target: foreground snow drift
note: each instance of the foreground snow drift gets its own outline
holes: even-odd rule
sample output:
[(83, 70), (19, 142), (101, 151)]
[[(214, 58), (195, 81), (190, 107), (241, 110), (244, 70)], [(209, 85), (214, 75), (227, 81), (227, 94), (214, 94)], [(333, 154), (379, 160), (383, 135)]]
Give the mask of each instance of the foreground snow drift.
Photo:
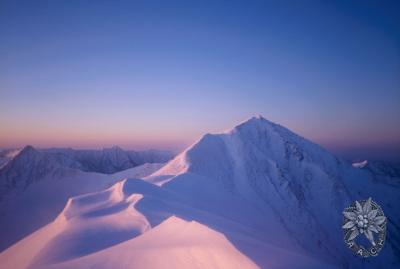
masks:
[[(7, 268), (312, 268), (398, 268), (400, 264), (398, 232), (400, 214), (396, 206), (400, 201), (400, 178), (380, 174), (375, 174), (366, 168), (356, 168), (330, 154), (320, 147), (263, 118), (253, 118), (230, 131), (219, 135), (206, 135), (196, 143), (159, 170), (141, 179), (129, 179), (117, 182), (107, 189), (86, 194), (69, 199), (63, 211), (54, 221), (17, 243), (0, 254), (0, 265)], [(371, 196), (382, 206), (389, 221), (387, 243), (379, 256), (364, 262), (351, 254), (342, 241), (342, 210), (354, 200)]]
[(135, 177), (142, 177), (150, 174), (161, 167), (164, 164), (145, 164), (112, 175), (84, 172), (78, 170), (64, 169), (59, 169), (57, 173), (51, 173), (37, 182), (30, 184), (28, 188), (21, 190), (17, 189), (2, 200), (0, 204), (0, 251), (26, 236), (55, 219), (62, 210), (70, 197), (82, 194), (101, 190), (108, 187), (124, 178)]
[[(7, 268), (202, 268), (260, 268), (253, 261), (240, 252), (232, 241), (240, 242), (240, 246), (248, 248), (262, 256), (268, 253), (275, 258), (266, 257), (265, 264), (291, 267), (296, 263), (300, 268), (319, 267), (323, 264), (303, 255), (283, 249), (259, 240), (240, 223), (220, 217), (182, 203), (185, 198), (162, 188), (138, 179), (123, 180), (104, 191), (89, 194), (70, 199), (62, 212), (55, 221), (26, 238), (1, 254), (0, 261)], [(177, 217), (174, 213), (187, 217), (191, 216), (209, 221), (209, 225), (226, 229), (226, 235), (196, 221)]]

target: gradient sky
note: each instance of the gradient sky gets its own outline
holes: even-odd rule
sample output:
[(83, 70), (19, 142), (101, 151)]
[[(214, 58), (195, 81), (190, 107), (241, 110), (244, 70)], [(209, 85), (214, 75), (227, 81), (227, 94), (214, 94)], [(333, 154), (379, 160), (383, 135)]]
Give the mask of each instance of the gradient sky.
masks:
[(67, 146), (78, 148), (92, 148), (117, 144), (127, 148), (150, 148), (181, 149), (192, 143), (204, 133), (222, 131), (251, 116), (260, 114), (348, 158), (363, 158), (400, 160), (400, 15), (400, 1), (125, 1), (2, 1), (0, 3), (0, 147), (14, 147), (29, 144), (40, 147)]

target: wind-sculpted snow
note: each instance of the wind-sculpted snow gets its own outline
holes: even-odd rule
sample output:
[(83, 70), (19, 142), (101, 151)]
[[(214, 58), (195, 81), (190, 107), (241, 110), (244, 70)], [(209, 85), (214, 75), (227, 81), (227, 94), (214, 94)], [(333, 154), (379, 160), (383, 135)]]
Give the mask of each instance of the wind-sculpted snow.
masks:
[[(294, 240), (293, 246), (297, 246), (311, 255), (315, 255), (342, 268), (350, 267), (354, 268), (362, 267), (362, 262), (352, 256), (343, 243), (341, 227), (342, 217), (341, 211), (355, 200), (373, 196), (380, 203), (385, 204), (393, 222), (389, 226), (389, 231), (393, 236), (389, 241), (386, 252), (368, 263), (374, 268), (389, 268), (399, 264), (398, 246), (399, 242), (396, 227), (400, 221), (395, 217), (400, 215), (395, 205), (400, 203), (400, 188), (394, 183), (399, 180), (386, 174), (377, 179), (376, 171), (360, 170), (354, 168), (348, 163), (335, 157), (320, 147), (296, 135), (283, 127), (261, 118), (253, 118), (226, 133), (217, 135), (206, 135), (196, 144), (155, 174), (162, 177), (162, 172), (172, 170), (167, 167), (182, 167), (182, 171), (174, 171), (181, 177), (194, 174), (216, 181), (223, 189), (260, 207), (268, 207), (274, 216), (266, 218), (278, 220), (288, 236)], [(275, 229), (267, 229), (271, 233), (276, 233)], [(156, 183), (158, 179), (148, 178)], [(202, 188), (193, 185), (193, 189)], [(177, 179), (172, 177), (171, 183)], [(162, 182), (169, 182), (164, 178)]]
[[(150, 174), (160, 168), (163, 164), (146, 164), (129, 169), (110, 175), (96, 173), (84, 172), (78, 170), (61, 168), (57, 166), (57, 169), (50, 173), (40, 180), (30, 184), (22, 191), (9, 193), (0, 203), (0, 250), (4, 250), (7, 247), (48, 223), (54, 220), (61, 211), (70, 197), (82, 194), (101, 190), (125, 178), (132, 177), (142, 177)], [(28, 180), (33, 174), (28, 174), (24, 177), (20, 177), (19, 180)], [(21, 167), (24, 167), (22, 162)], [(48, 167), (48, 162), (45, 166)], [(17, 169), (23, 171), (23, 169)]]
[[(38, 150), (29, 145), (20, 150), (7, 150), (1, 152), (2, 161), (0, 169), (0, 251), (55, 218), (68, 198), (75, 195), (91, 191), (99, 190), (123, 178), (132, 176), (139, 177), (145, 176), (161, 167), (160, 164), (155, 162), (160, 161), (164, 162), (172, 158), (172, 152), (152, 150), (139, 152), (133, 151), (124, 151), (117, 147), (100, 150), (86, 150), (56, 149)], [(94, 172), (115, 173), (109, 176), (95, 173), (85, 173)]]
[[(1, 254), (0, 261), (5, 267), (23, 268), (157, 268), (260, 268), (257, 264), (241, 252), (245, 248), (254, 252), (261, 258), (265, 255), (264, 250), (277, 257), (273, 260), (265, 260), (266, 264), (284, 264), (293, 266), (299, 262), (319, 268), (321, 263), (304, 255), (258, 240), (259, 231), (249, 229), (246, 218), (241, 220), (236, 217), (239, 213), (244, 217), (256, 216), (254, 209), (236, 197), (226, 193), (219, 194), (208, 189), (201, 197), (216, 200), (218, 195), (225, 204), (212, 204), (206, 200), (199, 203), (187, 191), (191, 184), (182, 186), (180, 179), (185, 182), (194, 180), (181, 178), (175, 183), (184, 193), (175, 193), (176, 187), (170, 184), (169, 188), (160, 187), (139, 179), (128, 179), (118, 183), (106, 190), (70, 199), (62, 212), (56, 220), (7, 250)], [(227, 202), (237, 209), (221, 214)], [(29, 259), (19, 259), (15, 253), (24, 253)], [(270, 241), (284, 238), (271, 235)], [(265, 223), (267, 227), (272, 227), (273, 223)]]
[[(399, 217), (400, 192), (399, 179), (395, 173), (389, 174), (383, 173), (389, 168), (355, 168), (349, 163), (337, 158), (317, 145), (298, 136), (283, 127), (259, 117), (251, 119), (224, 133), (214, 135), (208, 134), (154, 173), (141, 179), (129, 179), (119, 182), (105, 190), (83, 195), (70, 199), (56, 220), (6, 250), (0, 254), (0, 264), (9, 268), (225, 268), (400, 268), (400, 254)], [(355, 257), (343, 242), (342, 227), (342, 212), (352, 201), (370, 197), (379, 203), (389, 220), (387, 242), (379, 256), (366, 260)]]

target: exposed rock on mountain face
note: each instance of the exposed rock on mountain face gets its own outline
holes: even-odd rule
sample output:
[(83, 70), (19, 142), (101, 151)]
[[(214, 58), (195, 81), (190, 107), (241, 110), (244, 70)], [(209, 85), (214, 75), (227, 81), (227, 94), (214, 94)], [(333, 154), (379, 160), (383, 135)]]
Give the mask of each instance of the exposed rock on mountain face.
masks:
[(65, 157), (75, 164), (71, 165), (78, 167), (80, 170), (90, 172), (96, 172), (110, 174), (130, 168), (146, 163), (163, 163), (168, 161), (174, 157), (173, 153), (169, 151), (154, 150), (136, 151), (131, 150), (127, 151), (117, 146), (110, 148), (105, 148), (101, 150), (84, 150), (62, 149), (55, 148), (51, 149), (42, 150), (43, 153), (53, 154), (61, 158)]
[(22, 150), (0, 170), (0, 199), (6, 194), (11, 191), (21, 191), (26, 189), (31, 184), (36, 181), (39, 181), (45, 177), (49, 176), (54, 177), (60, 177), (63, 173), (73, 172), (69, 168), (77, 167), (79, 165), (68, 158), (61, 156), (55, 156), (38, 151), (31, 146), (27, 146)]
[[(242, 268), (400, 268), (399, 245), (400, 212), (396, 205), (400, 204), (400, 184), (395, 172), (387, 168), (368, 168), (370, 164), (362, 168), (355, 168), (349, 163), (334, 156), (319, 146), (261, 117), (253, 118), (222, 134), (208, 134), (154, 173), (142, 179), (126, 179), (115, 184), (108, 189), (87, 194), (70, 199), (56, 220), (19, 242), (0, 254), (0, 263), (13, 268), (39, 267), (44, 268), (108, 268), (111, 260), (113, 268), (120, 268), (133, 263), (139, 268), (163, 268), (167, 265), (172, 268), (233, 268), (236, 263)], [(371, 197), (383, 208), (388, 220), (388, 237), (385, 247), (378, 257), (365, 261), (354, 256), (344, 243), (342, 233), (342, 211), (354, 201)], [(216, 241), (216, 258), (209, 250)], [(191, 233), (204, 234), (203, 238), (189, 237)], [(23, 260), (20, 253), (26, 253)]]

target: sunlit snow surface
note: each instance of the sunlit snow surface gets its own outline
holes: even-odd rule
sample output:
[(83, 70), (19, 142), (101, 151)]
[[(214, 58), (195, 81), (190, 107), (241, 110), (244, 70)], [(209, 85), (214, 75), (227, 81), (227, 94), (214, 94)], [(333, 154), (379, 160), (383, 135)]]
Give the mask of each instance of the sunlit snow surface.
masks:
[[(83, 195), (69, 199), (60, 214), (51, 222), (12, 246), (0, 254), (0, 268), (400, 268), (399, 243), (400, 212), (396, 205), (400, 204), (400, 182), (398, 174), (386, 173), (369, 164), (361, 168), (354, 168), (351, 164), (337, 158), (318, 146), (294, 134), (285, 128), (259, 117), (253, 118), (222, 134), (212, 135), (208, 134), (163, 167), (150, 175), (142, 173), (139, 180), (126, 175), (111, 179), (99, 174), (90, 174), (90, 192), (84, 192), (79, 182), (84, 182), (85, 174), (79, 175), (71, 185), (80, 187)], [(353, 256), (344, 244), (342, 237), (342, 210), (355, 200), (371, 197), (380, 204), (389, 220), (387, 242), (379, 256), (366, 260)], [(48, 188), (49, 181), (42, 181), (31, 185), (21, 194), (16, 198), (27, 202), (31, 199), (41, 203), (38, 208), (46, 208), (52, 197), (63, 193), (63, 188), (54, 183)], [(15, 202), (10, 208), (14, 208), (22, 221), (25, 214), (22, 203)], [(68, 184), (59, 179), (59, 184)]]

